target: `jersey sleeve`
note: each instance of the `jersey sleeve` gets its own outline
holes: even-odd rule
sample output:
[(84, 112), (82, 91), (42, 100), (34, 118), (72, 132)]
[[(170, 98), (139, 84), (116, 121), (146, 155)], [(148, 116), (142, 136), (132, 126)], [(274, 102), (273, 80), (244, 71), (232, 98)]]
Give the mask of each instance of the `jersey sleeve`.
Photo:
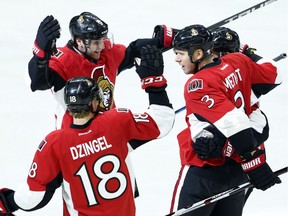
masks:
[[(49, 202), (53, 195), (56, 189), (61, 186), (62, 180), (61, 171), (58, 157), (53, 148), (53, 143), (55, 138), (52, 138), (54, 133), (52, 132), (41, 142), (36, 151), (30, 169), (28, 173), (27, 182), (22, 184), (15, 192), (14, 198), (15, 202), (21, 209), (26, 210), (35, 210), (43, 207)], [(49, 164), (49, 166), (46, 165)]]
[(282, 79), (277, 70), (277, 68), (274, 62), (269, 60), (265, 58), (263, 58), (258, 61), (257, 60), (258, 67), (255, 67), (255, 71), (252, 75), (252, 89), (257, 98), (258, 98), (262, 95), (266, 94), (282, 83)]
[(50, 60), (49, 61), (49, 67), (65, 80), (67, 80), (71, 78), (77, 74), (73, 74), (75, 70), (75, 68), (80, 68), (81, 60), (85, 58), (80, 55), (78, 53), (71, 51), (67, 46), (62, 48), (58, 48), (58, 52), (56, 55), (52, 56)]
[(112, 115), (109, 115), (109, 117), (115, 118), (120, 120), (114, 121), (118, 123), (113, 126), (120, 128), (115, 130), (121, 130), (126, 127), (125, 134), (128, 141), (133, 139), (140, 140), (150, 140), (160, 138), (166, 135), (171, 130), (174, 123), (175, 113), (173, 109), (166, 106), (158, 105), (152, 104), (154, 105), (150, 105), (149, 109), (142, 113), (132, 113), (131, 110), (124, 108), (118, 108), (114, 109)]

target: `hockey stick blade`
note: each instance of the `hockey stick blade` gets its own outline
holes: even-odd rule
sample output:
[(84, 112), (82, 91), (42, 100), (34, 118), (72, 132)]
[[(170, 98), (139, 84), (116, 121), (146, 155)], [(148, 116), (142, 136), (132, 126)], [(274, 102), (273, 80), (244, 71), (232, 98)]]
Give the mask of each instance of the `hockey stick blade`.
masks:
[[(229, 196), (233, 195), (242, 191), (249, 188), (254, 187), (250, 182), (247, 182), (243, 184), (236, 187), (220, 193), (210, 197), (206, 199), (193, 204), (192, 206), (178, 210), (165, 216), (178, 216), (183, 215), (194, 210), (199, 208), (210, 204), (217, 201), (225, 198)], [(281, 169), (274, 172), (275, 175), (278, 176), (282, 174), (287, 173), (288, 169), (288, 167), (285, 167)]]
[[(274, 58), (273, 57), (274, 62), (275, 60), (276, 62), (286, 58), (287, 56), (287, 54), (285, 53), (281, 53), (281, 54), (277, 56)], [(184, 106), (180, 108), (175, 111), (175, 114), (177, 114), (181, 112), (186, 109), (186, 106)]]

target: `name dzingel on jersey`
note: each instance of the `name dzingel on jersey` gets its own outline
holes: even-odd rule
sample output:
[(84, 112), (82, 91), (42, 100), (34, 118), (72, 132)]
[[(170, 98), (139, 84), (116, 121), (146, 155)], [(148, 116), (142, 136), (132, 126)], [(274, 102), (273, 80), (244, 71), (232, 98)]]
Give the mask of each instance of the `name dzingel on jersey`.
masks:
[(226, 77), (225, 80), (225, 82), (223, 82), (226, 88), (228, 89), (232, 89), (237, 85), (239, 81), (242, 81), (242, 78), (240, 73), (240, 69), (239, 68), (237, 69)]
[(96, 139), (94, 139), (86, 143), (84, 143), (71, 147), (70, 148), (71, 155), (74, 161), (75, 160), (88, 156), (107, 149), (112, 147), (112, 144), (108, 144), (107, 140), (106, 140), (105, 136), (103, 136)]

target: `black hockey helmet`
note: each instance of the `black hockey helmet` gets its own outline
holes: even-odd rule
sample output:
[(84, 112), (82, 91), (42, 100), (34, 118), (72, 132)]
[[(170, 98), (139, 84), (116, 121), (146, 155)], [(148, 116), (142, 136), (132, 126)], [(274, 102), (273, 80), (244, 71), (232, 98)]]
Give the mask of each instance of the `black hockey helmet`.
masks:
[(92, 100), (96, 98), (99, 102), (102, 97), (101, 96), (101, 91), (96, 81), (91, 78), (87, 77), (79, 76), (81, 77), (76, 77), (69, 80), (68, 80), (64, 89), (64, 100), (68, 110), (69, 111), (73, 113), (79, 113), (83, 111), (89, 111), (91, 108), (91, 104)]
[(187, 50), (188, 50), (189, 57), (193, 55), (195, 49), (202, 49), (205, 57), (209, 54), (211, 53), (212, 43), (213, 36), (212, 35), (211, 31), (202, 25), (190, 25), (179, 31), (175, 36), (173, 40), (173, 45), (174, 49)]
[(227, 52), (231, 53), (234, 52), (239, 52), (240, 44), (240, 40), (238, 34), (234, 31), (226, 27), (218, 27), (218, 28), (212, 30), (213, 38), (213, 46), (212, 48), (213, 52), (217, 52), (221, 54), (219, 55), (222, 55)]
[(75, 41), (75, 38), (78, 37), (85, 39), (96, 40), (101, 38), (107, 36), (108, 30), (108, 25), (102, 20), (93, 14), (89, 12), (84, 12), (79, 15), (73, 17), (70, 22), (69, 27), (70, 32), (72, 40), (73, 41)]

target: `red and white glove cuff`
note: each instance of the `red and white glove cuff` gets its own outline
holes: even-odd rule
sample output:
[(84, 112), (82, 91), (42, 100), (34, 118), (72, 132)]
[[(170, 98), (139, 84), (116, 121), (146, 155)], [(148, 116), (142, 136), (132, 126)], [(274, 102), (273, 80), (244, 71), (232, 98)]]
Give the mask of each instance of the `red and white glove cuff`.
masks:
[(32, 49), (32, 50), (34, 54), (35, 55), (40, 58), (44, 59), (45, 57), (45, 52), (40, 48), (36, 42), (37, 41), (34, 41), (34, 45)]
[(240, 44), (239, 51), (239, 52), (244, 54), (247, 49), (249, 48), (248, 44)]
[(260, 154), (260, 155), (256, 157), (249, 161), (241, 163), (242, 169), (245, 171), (243, 172), (248, 172), (256, 168), (257, 168), (262, 165), (266, 162), (265, 154)]
[(167, 81), (163, 75), (159, 76), (152, 76), (146, 77), (141, 79), (142, 89), (145, 89), (149, 87), (156, 87), (156, 88), (164, 86), (167, 82)]
[(163, 29), (164, 32), (162, 33), (164, 34), (163, 37), (164, 37), (163, 40), (163, 46), (166, 47), (170, 47), (172, 46), (173, 36), (173, 29), (170, 27), (165, 26), (167, 25), (162, 25)]

